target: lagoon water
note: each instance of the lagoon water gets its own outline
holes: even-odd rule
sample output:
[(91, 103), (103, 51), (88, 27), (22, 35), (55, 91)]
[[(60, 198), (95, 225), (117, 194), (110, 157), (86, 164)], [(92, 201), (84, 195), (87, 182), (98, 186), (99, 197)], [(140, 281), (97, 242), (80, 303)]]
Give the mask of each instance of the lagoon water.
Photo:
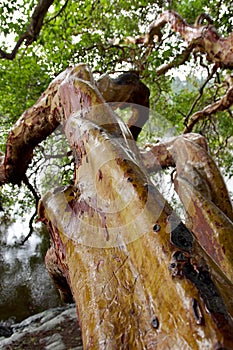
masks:
[(24, 245), (18, 245), (27, 234), (29, 230), (27, 222), (22, 222), (19, 218), (15, 223), (8, 226), (4, 221), (1, 223), (0, 234), (0, 320), (11, 320), (15, 322), (19, 322), (24, 319), (34, 314), (50, 308), (62, 305), (59, 295), (45, 268), (44, 257), (49, 246), (49, 235), (45, 227), (37, 225), (36, 230)]

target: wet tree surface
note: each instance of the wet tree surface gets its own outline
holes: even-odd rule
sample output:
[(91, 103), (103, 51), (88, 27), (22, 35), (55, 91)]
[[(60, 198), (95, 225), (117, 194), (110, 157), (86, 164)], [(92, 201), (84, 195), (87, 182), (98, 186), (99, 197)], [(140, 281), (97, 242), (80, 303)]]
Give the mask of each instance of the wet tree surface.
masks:
[[(132, 114), (127, 127), (107, 102), (116, 102), (121, 107), (127, 102), (148, 106), (149, 90), (134, 73), (112, 80), (107, 77), (96, 82), (87, 66), (82, 64), (66, 70), (55, 79), (33, 107), (25, 112), (9, 133), (4, 161), (0, 170), (0, 180), (2, 184), (8, 182), (19, 184), (24, 178), (26, 170), (33, 156), (33, 148), (48, 136), (61, 124), (67, 139), (73, 151), (75, 162), (73, 185), (52, 189), (39, 201), (38, 212), (40, 219), (48, 227), (53, 244), (46, 256), (47, 269), (57, 284), (64, 299), (75, 301), (78, 321), (81, 328), (84, 349), (233, 349), (233, 319), (232, 274), (233, 244), (232, 205), (222, 177), (210, 155), (204, 138), (200, 135), (187, 133), (162, 144), (153, 145), (149, 151), (140, 152), (135, 141), (149, 115), (141, 114), (140, 108), (132, 108)], [(175, 187), (187, 212), (187, 221), (183, 223), (150, 180), (150, 174), (159, 167), (176, 166)], [(152, 27), (149, 36), (159, 35), (159, 27), (169, 20), (178, 32), (181, 24), (185, 40), (196, 43), (215, 63), (217, 55), (206, 43), (206, 36), (201, 43), (194, 37), (189, 38), (194, 32), (173, 13), (163, 15)], [(224, 59), (218, 55), (220, 63), (231, 66), (232, 58), (226, 55), (230, 38), (221, 46)], [(217, 47), (221, 38), (216, 37)]]
[[(27, 142), (26, 134), (30, 130), (29, 144), (34, 133), (40, 139), (47, 136), (47, 128), (41, 128), (41, 122), (55, 125), (60, 121), (63, 125), (65, 134), (74, 152), (76, 163), (73, 185), (54, 189), (48, 192), (39, 204), (39, 216), (49, 229), (53, 244), (46, 258), (48, 269), (58, 285), (64, 275), (66, 283), (60, 283), (61, 294), (67, 298), (70, 289), (76, 303), (78, 318), (81, 327), (84, 348), (109, 349), (129, 347), (133, 349), (176, 348), (232, 348), (232, 253), (232, 241), (231, 204), (223, 181), (219, 172), (208, 154), (204, 139), (194, 134), (174, 138), (168, 145), (163, 145), (162, 156), (175, 163), (177, 168), (176, 183), (177, 189), (191, 219), (189, 228), (181, 221), (151, 182), (147, 169), (153, 168), (153, 153), (155, 149), (141, 155), (130, 132), (105, 101), (96, 86), (90, 72), (84, 64), (64, 72), (52, 83), (36, 105), (24, 114), (9, 136), (7, 153), (14, 154), (14, 144)], [(14, 176), (13, 161), (6, 169), (5, 176)], [(224, 206), (219, 205), (224, 196)], [(14, 158), (8, 156), (6, 162)]]

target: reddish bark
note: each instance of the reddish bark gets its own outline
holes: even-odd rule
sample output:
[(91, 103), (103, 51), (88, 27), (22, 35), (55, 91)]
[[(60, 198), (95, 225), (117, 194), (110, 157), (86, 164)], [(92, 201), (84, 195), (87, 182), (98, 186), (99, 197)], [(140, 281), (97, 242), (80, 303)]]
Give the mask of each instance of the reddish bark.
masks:
[(145, 42), (149, 43), (153, 40), (154, 36), (158, 36), (158, 41), (162, 38), (161, 29), (166, 25), (164, 24), (169, 23), (171, 27), (175, 32), (179, 33), (184, 40), (190, 45), (198, 51), (200, 51), (205, 54), (210, 62), (216, 63), (225, 68), (233, 68), (233, 55), (232, 48), (233, 36), (233, 32), (226, 38), (222, 38), (218, 33), (214, 26), (210, 23), (207, 25), (202, 25), (201, 17), (199, 17), (199, 21), (193, 26), (188, 24), (179, 14), (174, 11), (170, 10), (171, 11), (166, 11), (160, 14), (156, 20), (150, 26), (148, 35), (146, 37)]
[[(64, 116), (63, 107), (57, 96), (57, 91), (62, 82), (69, 76), (72, 68), (68, 68), (52, 81), (47, 89), (33, 106), (24, 112), (10, 132), (7, 140), (5, 156), (0, 168), (0, 184), (8, 182), (15, 184), (20, 184), (24, 176), (33, 156), (33, 151), (36, 146), (53, 132), (67, 116)], [(125, 103), (132, 108), (132, 116), (129, 121), (129, 127), (135, 139), (136, 139), (141, 129), (147, 120), (149, 113), (149, 109), (141, 108), (139, 105), (149, 107), (149, 90), (139, 79), (134, 73), (129, 72), (114, 80), (107, 76), (105, 76), (97, 82), (100, 91), (99, 96), (101, 103), (109, 102), (112, 107), (120, 106), (124, 109)], [(92, 84), (96, 84), (87, 69), (82, 72), (79, 71), (79, 79), (92, 79)], [(79, 109), (81, 108), (77, 95), (75, 92), (72, 103)], [(62, 101), (63, 105), (69, 102)], [(79, 68), (84, 65), (78, 65)], [(66, 114), (71, 112), (70, 109)], [(114, 101), (114, 105), (110, 102)]]
[[(101, 106), (102, 114), (98, 113), (98, 108), (90, 109), (93, 105), (103, 105), (97, 90), (85, 82), (76, 78), (78, 72), (73, 71), (59, 89), (59, 100), (64, 102), (64, 114), (67, 119), (65, 130), (67, 137), (79, 160), (76, 169), (76, 181), (74, 186), (50, 191), (40, 203), (39, 215), (49, 228), (57, 258), (70, 286), (76, 303), (85, 349), (123, 349), (129, 347), (133, 349), (166, 349), (197, 348), (209, 347), (231, 349), (233, 345), (233, 316), (232, 284), (200, 245), (194, 235), (176, 216), (170, 207), (150, 182), (141, 162), (138, 150), (129, 134), (119, 127), (118, 119), (107, 106)], [(182, 164), (177, 161), (182, 154), (183, 161), (186, 150), (191, 160), (194, 155), (187, 147), (181, 147), (172, 142), (169, 149), (177, 166), (179, 191), (186, 193), (179, 178), (189, 180), (182, 175)], [(77, 107), (76, 94), (82, 110), (81, 119), (79, 113), (68, 115)], [(199, 140), (196, 145), (205, 144), (203, 140)], [(195, 174), (195, 159), (192, 160)], [(212, 172), (207, 180), (211, 182)], [(219, 264), (223, 264), (220, 256)], [(195, 215), (201, 214), (196, 210)]]
[[(70, 289), (75, 300), (85, 349), (155, 349), (210, 348), (230, 350), (233, 346), (233, 311), (232, 284), (225, 274), (232, 279), (232, 225), (231, 219), (232, 209), (228, 195), (220, 174), (208, 154), (206, 144), (203, 138), (193, 135), (182, 136), (163, 145), (157, 153), (163, 163), (177, 166), (176, 187), (193, 222), (192, 229), (206, 250), (202, 248), (192, 231), (184, 225), (151, 182), (143, 163), (150, 169), (157, 163), (150, 164), (151, 156), (157, 154), (154, 147), (149, 154), (143, 154), (142, 158), (130, 131), (106, 103), (96, 86), (89, 70), (83, 65), (79, 65), (67, 70), (52, 82), (37, 104), (24, 114), (13, 129), (8, 140), (5, 162), (2, 167), (4, 171), (3, 182), (21, 178), (13, 172), (19, 165), (20, 153), (17, 146), (22, 143), (20, 150), (25, 151), (27, 143), (34, 135), (37, 141), (45, 136), (46, 125), (52, 128), (62, 121), (66, 136), (74, 152), (76, 163), (74, 185), (49, 191), (39, 204), (39, 216), (49, 229), (53, 245), (46, 258), (49, 273), (63, 284), (59, 286), (62, 296), (70, 299)], [(32, 146), (27, 154), (32, 156)], [(201, 238), (202, 231), (207, 235)], [(148, 98), (147, 88), (144, 95)], [(215, 234), (212, 241), (211, 232)]]
[(197, 112), (192, 115), (187, 125), (184, 130), (184, 134), (185, 133), (191, 132), (193, 128), (199, 121), (211, 116), (212, 115), (220, 111), (223, 111), (229, 109), (233, 104), (233, 86), (230, 86), (225, 95), (220, 98), (219, 100), (212, 104), (205, 107), (204, 109)]

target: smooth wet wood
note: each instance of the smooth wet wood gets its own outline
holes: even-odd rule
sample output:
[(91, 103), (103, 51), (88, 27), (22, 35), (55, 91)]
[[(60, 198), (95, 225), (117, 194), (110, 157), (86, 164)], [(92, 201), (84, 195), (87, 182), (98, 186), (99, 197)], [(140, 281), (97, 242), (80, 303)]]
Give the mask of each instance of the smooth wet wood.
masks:
[[(134, 140), (109, 107), (102, 104), (100, 95), (90, 83), (75, 78), (79, 70), (72, 72), (59, 89), (66, 121), (65, 132), (76, 156), (75, 184), (66, 188), (58, 188), (47, 193), (40, 204), (39, 212), (41, 219), (48, 226), (53, 242), (53, 247), (70, 287), (77, 306), (77, 312), (82, 331), (84, 349), (222, 349), (231, 349), (233, 345), (233, 328), (232, 319), (233, 311), (232, 284), (210, 256), (201, 247), (194, 235), (176, 216), (171, 208), (152, 184), (144, 167)], [(71, 114), (73, 100), (76, 112)], [(78, 110), (77, 101), (82, 108), (81, 114)], [(95, 105), (100, 107), (87, 109)]]

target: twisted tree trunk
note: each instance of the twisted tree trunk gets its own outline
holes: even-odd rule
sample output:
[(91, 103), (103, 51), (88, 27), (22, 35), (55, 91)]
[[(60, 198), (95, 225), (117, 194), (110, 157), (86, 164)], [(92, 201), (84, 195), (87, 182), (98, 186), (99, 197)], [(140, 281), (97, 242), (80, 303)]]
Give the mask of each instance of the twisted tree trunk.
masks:
[[(39, 216), (49, 229), (53, 243), (46, 257), (46, 262), (49, 272), (55, 279), (66, 301), (75, 300), (78, 318), (82, 331), (84, 349), (233, 349), (232, 252), (233, 248), (232, 207), (225, 185), (218, 170), (209, 155), (204, 139), (194, 134), (181, 136), (168, 142), (151, 148), (150, 152), (140, 153), (135, 142), (141, 127), (148, 117), (148, 113), (141, 115), (141, 109), (133, 105), (130, 126), (133, 136), (123, 122), (105, 102), (116, 98), (117, 106), (123, 107), (121, 103), (139, 101), (147, 107), (149, 92), (136, 76), (128, 76), (112, 81), (107, 78), (96, 83), (84, 64), (67, 70), (55, 79), (35, 105), (25, 112), (10, 132), (7, 143), (5, 157), (0, 169), (1, 183), (9, 182), (18, 183), (22, 180), (33, 153), (33, 148), (53, 131), (58, 124), (62, 124), (67, 138), (73, 150), (76, 163), (73, 186), (56, 188), (47, 193), (39, 204)], [(176, 166), (177, 173), (175, 184), (189, 217), (189, 228), (178, 218), (170, 206), (153, 185), (146, 169), (150, 171), (166, 165)], [(134, 129), (132, 120), (139, 124)]]
[[(76, 304), (85, 349), (231, 349), (233, 345), (233, 325), (232, 321), (233, 309), (232, 284), (223, 271), (231, 278), (232, 248), (232, 224), (228, 216), (228, 232), (217, 230), (220, 239), (215, 241), (215, 249), (221, 248), (221, 253), (211, 258), (201, 246), (194, 234), (183, 224), (150, 181), (139, 152), (133, 139), (122, 122), (104, 102), (102, 97), (86, 73), (85, 67), (81, 66), (71, 71), (59, 87), (55, 104), (57, 112), (62, 108), (62, 114), (65, 121), (65, 133), (75, 154), (76, 164), (74, 185), (66, 188), (58, 188), (49, 192), (40, 203), (39, 214), (49, 229), (53, 243), (51, 255), (55, 255), (69, 285)], [(203, 209), (199, 205), (197, 193), (189, 190), (192, 182), (181, 169), (178, 174), (177, 185), (185, 203), (190, 195), (189, 204), (196, 209), (188, 212), (194, 214), (193, 223), (194, 231), (212, 224), (208, 220), (214, 220), (218, 224), (216, 213), (221, 212), (221, 207), (214, 214), (211, 206), (211, 216), (205, 218), (206, 226), (199, 212), (208, 212), (208, 206), (212, 201), (211, 197), (206, 197)], [(229, 201), (221, 213), (225, 218), (232, 209)], [(174, 147), (174, 151), (168, 159), (177, 161), (179, 147)], [(226, 190), (217, 173), (217, 178), (227, 199)], [(193, 175), (200, 174), (199, 169), (193, 168)], [(215, 167), (212, 162), (209, 166), (215, 173)], [(204, 184), (211, 181), (211, 173)], [(208, 234), (202, 241), (209, 241)], [(199, 145), (206, 156), (206, 150)], [(218, 198), (213, 205), (218, 206)], [(187, 185), (188, 192), (183, 188)], [(210, 184), (208, 189), (213, 190)]]
[[(46, 256), (47, 267), (66, 301), (75, 300), (78, 318), (82, 331), (84, 349), (233, 349), (233, 305), (232, 288), (233, 242), (232, 205), (222, 177), (210, 156), (204, 139), (194, 134), (186, 134), (163, 144), (153, 146), (149, 152), (139, 152), (135, 142), (141, 129), (148, 118), (148, 110), (142, 110), (137, 104), (149, 108), (149, 90), (132, 71), (114, 79), (104, 76), (96, 83), (85, 65), (79, 65), (74, 68), (69, 68), (55, 79), (34, 106), (24, 113), (9, 134), (4, 158), (0, 168), (0, 185), (9, 182), (20, 185), (31, 160), (35, 146), (50, 135), (61, 123), (75, 156), (75, 173), (73, 186), (54, 188), (41, 200), (38, 211), (40, 218), (48, 227), (52, 240), (52, 246)], [(232, 33), (226, 38), (221, 38), (213, 26), (209, 15), (201, 15), (193, 26), (189, 25), (175, 11), (165, 11), (151, 25), (147, 36), (133, 41), (150, 45), (156, 36), (161, 39), (161, 30), (167, 22), (189, 45), (177, 62), (172, 62), (158, 69), (157, 74), (163, 74), (169, 69), (186, 61), (193, 50), (206, 54), (207, 60), (215, 64), (215, 68), (233, 68)], [(176, 167), (175, 187), (184, 205), (188, 218), (186, 226), (179, 218), (150, 181), (149, 172), (168, 165)], [(0, 51), (1, 58), (13, 59), (22, 42), (32, 43), (41, 29), (46, 12), (53, 1), (40, 1), (33, 14), (31, 23), (10, 54)], [(214, 104), (193, 115), (184, 132), (189, 132), (197, 121), (212, 113), (229, 108), (232, 104), (232, 86), (228, 88), (226, 95)], [(114, 112), (114, 108), (123, 108), (125, 102), (132, 103), (132, 114), (127, 127)], [(208, 21), (208, 25), (203, 25), (204, 18)], [(114, 102), (111, 107), (105, 102)]]

